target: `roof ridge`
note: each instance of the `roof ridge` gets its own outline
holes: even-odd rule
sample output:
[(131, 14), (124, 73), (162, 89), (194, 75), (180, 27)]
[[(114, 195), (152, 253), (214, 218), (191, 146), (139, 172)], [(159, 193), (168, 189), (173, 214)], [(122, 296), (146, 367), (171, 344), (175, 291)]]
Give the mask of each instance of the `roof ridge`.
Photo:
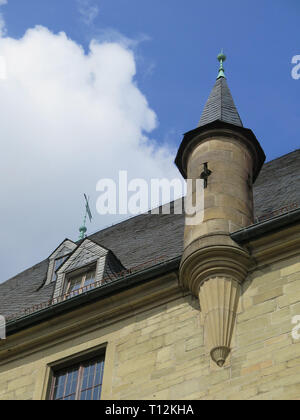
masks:
[(290, 152), (278, 157), (266, 162), (264, 165), (265, 166), (270, 164), (271, 163), (277, 161), (275, 160), (279, 160), (287, 157), (288, 156), (297, 152), (300, 152), (300, 148), (299, 148), (297, 149), (296, 149)]

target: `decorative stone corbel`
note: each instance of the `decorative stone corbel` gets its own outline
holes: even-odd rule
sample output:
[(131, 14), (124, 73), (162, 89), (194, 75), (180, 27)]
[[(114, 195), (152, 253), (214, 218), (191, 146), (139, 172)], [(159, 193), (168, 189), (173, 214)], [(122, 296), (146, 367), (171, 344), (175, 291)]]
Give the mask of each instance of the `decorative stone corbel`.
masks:
[(210, 352), (212, 360), (220, 367), (222, 368), (230, 352), (232, 336), (235, 323), (240, 294), (240, 285), (237, 281), (230, 277), (215, 277), (207, 280), (201, 285), (199, 293), (199, 299), (201, 303), (201, 308), (204, 318)]
[(248, 252), (236, 245), (226, 245), (222, 246), (214, 245), (198, 248), (199, 244), (196, 243), (187, 249), (183, 256), (180, 269), (180, 280), (183, 286), (188, 289), (197, 297), (199, 297), (200, 307), (203, 315), (206, 340), (206, 344), (209, 349), (212, 360), (220, 367), (223, 367), (228, 356), (230, 354), (232, 337), (235, 324), (242, 282), (244, 281), (247, 275), (250, 262), (250, 258)]

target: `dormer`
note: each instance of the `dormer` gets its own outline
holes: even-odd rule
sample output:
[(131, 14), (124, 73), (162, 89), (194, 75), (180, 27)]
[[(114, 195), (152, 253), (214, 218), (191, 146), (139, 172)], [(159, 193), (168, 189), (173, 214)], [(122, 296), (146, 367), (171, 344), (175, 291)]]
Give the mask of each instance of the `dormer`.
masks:
[(56, 282), (57, 278), (57, 276), (56, 272), (74, 250), (77, 246), (74, 242), (68, 239), (65, 239), (56, 249), (50, 256), (49, 259), (49, 264), (47, 276), (46, 285), (48, 285), (51, 283)]
[(86, 237), (73, 251), (62, 264), (56, 272), (57, 279), (53, 299), (63, 296), (69, 298), (111, 281), (117, 277), (125, 268), (115, 255), (111, 251), (99, 244), (87, 238)]

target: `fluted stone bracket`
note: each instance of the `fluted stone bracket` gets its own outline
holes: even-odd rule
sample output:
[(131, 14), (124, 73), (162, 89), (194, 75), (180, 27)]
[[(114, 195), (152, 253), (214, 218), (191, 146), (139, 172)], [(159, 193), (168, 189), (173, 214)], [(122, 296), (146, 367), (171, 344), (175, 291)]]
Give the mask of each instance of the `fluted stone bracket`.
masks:
[(236, 315), (240, 296), (240, 284), (232, 278), (228, 277), (216, 277), (208, 279), (200, 288), (199, 297), (201, 304), (201, 308), (204, 319), (204, 323), (207, 339), (207, 344), (210, 350), (211, 357), (219, 367), (223, 366), (230, 352), (231, 342), (236, 319)]
[(206, 344), (209, 349), (211, 357), (219, 367), (223, 366), (231, 350), (231, 344), (238, 306), (241, 289), (241, 285), (246, 278), (250, 264), (250, 257), (247, 251), (236, 245), (217, 245), (205, 246), (199, 249), (199, 243), (194, 246), (188, 247), (185, 251), (181, 262), (180, 273), (180, 278), (181, 284), (199, 298), (200, 305), (204, 320), (204, 325), (206, 336)]

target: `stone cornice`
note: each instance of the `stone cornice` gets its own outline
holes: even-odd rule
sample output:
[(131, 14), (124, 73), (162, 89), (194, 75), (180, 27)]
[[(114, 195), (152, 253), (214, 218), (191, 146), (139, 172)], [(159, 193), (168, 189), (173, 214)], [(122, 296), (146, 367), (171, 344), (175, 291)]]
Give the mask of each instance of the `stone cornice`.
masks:
[(163, 276), (158, 277), (152, 280), (112, 295), (106, 297), (90, 304), (56, 316), (20, 331), (8, 337), (7, 340), (0, 342), (0, 364), (7, 363), (7, 359), (12, 360), (16, 357), (19, 357), (20, 353), (25, 354), (44, 347), (60, 340), (63, 341), (77, 335), (81, 335), (85, 332), (117, 322), (134, 314), (159, 305), (185, 294), (178, 284), (178, 276), (176, 271)]
[(231, 234), (231, 238), (237, 243), (242, 245), (248, 243), (252, 240), (255, 240), (269, 233), (273, 233), (276, 231), (281, 230), (290, 226), (300, 224), (300, 210), (298, 207), (297, 209), (277, 216), (256, 224), (254, 224)]
[(298, 224), (286, 227), (276, 231), (266, 233), (266, 234), (256, 239), (252, 239), (245, 243), (244, 242), (244, 247), (246, 247), (257, 265), (268, 264), (300, 254), (300, 221)]

